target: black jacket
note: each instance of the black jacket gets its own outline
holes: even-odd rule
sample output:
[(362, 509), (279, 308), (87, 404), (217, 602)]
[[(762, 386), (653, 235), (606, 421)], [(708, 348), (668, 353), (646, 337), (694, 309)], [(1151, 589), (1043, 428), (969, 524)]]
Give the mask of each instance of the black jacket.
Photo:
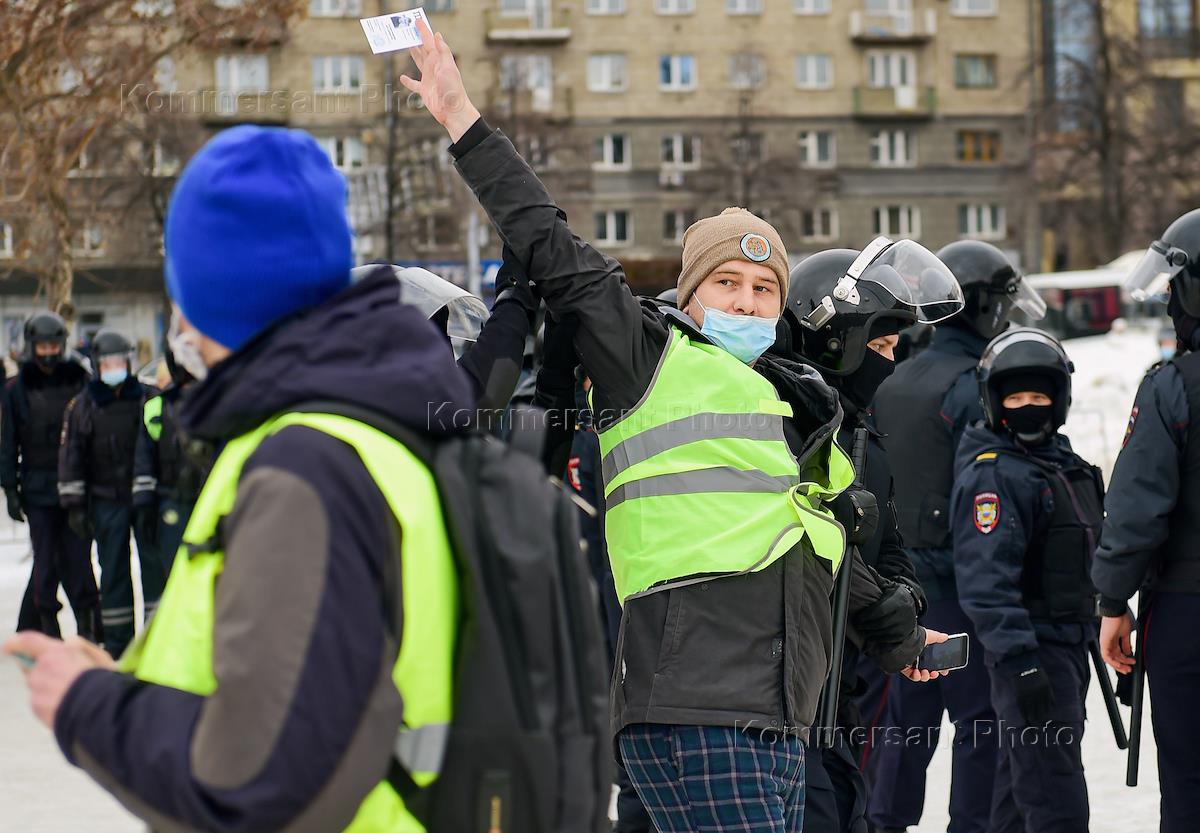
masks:
[[(654, 593), (629, 602), (624, 608), (612, 694), (613, 732), (633, 723), (752, 726), (807, 733), (829, 662), (831, 638), (830, 594), (833, 580), (827, 564), (802, 545), (760, 572)], [(577, 323), (573, 347), (593, 384), (594, 418), (600, 432), (641, 399), (651, 382), (672, 326), (691, 328), (690, 319), (678, 314), (672, 321), (654, 302), (641, 302), (628, 290), (621, 265), (574, 235), (544, 186), (503, 135), (492, 131), (481, 118), (451, 149), (459, 170), (505, 242), (519, 260), (554, 316)], [(793, 406), (796, 417), (787, 423), (788, 442), (802, 461), (835, 432), (842, 416), (836, 396), (810, 368), (766, 355), (754, 365)], [(883, 592), (864, 569), (858, 571), (851, 607), (863, 607), (878, 599)]]
[(132, 504), (133, 472), (137, 438), (142, 422), (142, 408), (148, 392), (135, 377), (131, 376), (115, 390), (99, 380), (92, 380), (68, 405), (64, 420), (58, 467), (60, 504), (67, 509), (85, 505), (90, 497)]
[[(57, 451), (61, 438), (66, 405), (88, 383), (89, 373), (74, 357), (65, 357), (49, 375), (39, 370), (33, 362), (23, 362), (17, 375), (6, 383), (3, 400), (3, 418), (0, 424), (0, 485), (5, 490), (19, 490), (23, 503), (36, 506), (55, 506), (59, 505), (57, 459)], [(33, 424), (31, 397), (43, 397), (43, 405), (57, 414), (39, 416), (41, 424)], [(25, 447), (31, 443), (37, 445), (36, 450)], [(55, 406), (51, 400), (62, 403)]]
[(182, 406), (185, 389), (173, 384), (158, 396), (162, 401), (159, 439), (152, 438), (144, 417), (140, 426), (134, 461), (133, 502), (135, 506), (153, 506), (158, 498), (168, 499), (187, 506), (194, 504), (213, 461), (213, 455), (200, 449), (188, 449), (185, 435), (179, 423), (179, 412)]
[[(331, 831), (344, 829), (369, 791), (386, 775), (404, 708), (391, 677), (397, 649), (383, 589), (387, 572), (397, 566), (397, 527), (394, 515), (353, 448), (319, 431), (292, 425), (264, 440), (245, 463), (234, 506), (222, 525), (226, 546), (224, 571), (216, 587), (213, 659), (218, 688), (208, 697), (138, 681), (111, 671), (89, 670), (70, 687), (56, 717), (55, 730), (61, 749), (155, 829), (249, 833), (262, 830)], [(400, 305), (388, 270), (367, 278), (330, 302), (269, 331), (217, 366), (188, 396), (181, 414), (190, 437), (218, 445), (299, 404), (330, 400), (376, 411), (417, 431), (445, 432), (450, 428), (427, 414), (444, 403), (449, 412), (469, 410), (474, 404), (469, 382), (457, 367), (447, 340), (413, 308)]]

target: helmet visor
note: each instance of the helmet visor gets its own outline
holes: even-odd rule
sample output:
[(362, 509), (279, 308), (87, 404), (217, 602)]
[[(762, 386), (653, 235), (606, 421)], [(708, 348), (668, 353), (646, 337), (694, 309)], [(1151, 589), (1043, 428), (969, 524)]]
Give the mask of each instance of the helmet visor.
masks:
[[(922, 323), (934, 323), (947, 319), (961, 310), (964, 305), (962, 290), (951, 271), (933, 252), (911, 240), (890, 241), (887, 237), (879, 237), (870, 244), (851, 267), (850, 276), (861, 282), (874, 283), (898, 301), (912, 308), (917, 320)], [(870, 258), (865, 268), (859, 265), (865, 258)]]
[(1045, 300), (1027, 283), (1019, 275), (1014, 282), (1010, 282), (1006, 289), (1013, 302), (1014, 306), (1021, 310), (1030, 320), (1039, 320), (1044, 319), (1047, 307)]
[(1144, 301), (1163, 293), (1171, 280), (1187, 265), (1188, 254), (1182, 250), (1159, 241), (1155, 241), (1125, 280), (1124, 284), (1136, 301)]
[(482, 300), (456, 285), (425, 269), (417, 267), (393, 269), (401, 287), (401, 302), (417, 307), (427, 318), (431, 318), (444, 307), (447, 312), (447, 334), (455, 348), (456, 354), (461, 354), (467, 343), (477, 341), (480, 330), (490, 313)]

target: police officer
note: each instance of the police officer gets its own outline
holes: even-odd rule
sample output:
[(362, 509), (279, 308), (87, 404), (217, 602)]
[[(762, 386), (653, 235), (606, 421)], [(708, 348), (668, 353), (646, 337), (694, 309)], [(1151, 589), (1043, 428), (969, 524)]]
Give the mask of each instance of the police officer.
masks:
[[(922, 623), (947, 633), (972, 632), (971, 623), (959, 606), (956, 596), (948, 510), (953, 479), (955, 450), (966, 426), (982, 418), (975, 369), (988, 341), (1004, 330), (1014, 305), (1039, 318), (1044, 306), (1001, 251), (982, 241), (958, 241), (937, 252), (962, 285), (966, 305), (959, 315), (939, 324), (930, 346), (898, 366), (895, 374), (881, 386), (874, 404), (879, 427), (885, 436), (897, 438), (887, 444), (895, 478), (897, 524), (929, 603)], [(875, 753), (872, 768), (877, 780), (872, 794), (870, 819), (880, 829), (900, 829), (917, 824), (923, 811), (926, 770), (934, 752), (944, 709), (956, 726), (949, 833), (979, 833), (986, 829), (996, 762), (995, 733), (972, 736), (973, 727), (987, 725), (994, 719), (989, 697), (989, 682), (983, 667), (977, 662), (929, 686), (915, 687), (900, 681), (890, 687), (885, 724), (899, 728), (903, 743), (883, 742)]]
[[(924, 597), (910, 561), (901, 544), (892, 507), (892, 472), (869, 409), (878, 387), (896, 368), (893, 352), (903, 329), (926, 317), (920, 309), (886, 291), (881, 283), (860, 282), (859, 297), (852, 302), (837, 297), (837, 285), (853, 269), (860, 252), (842, 249), (825, 251), (809, 256), (791, 271), (788, 307), (783, 318), (787, 326), (777, 347), (794, 354), (819, 370), (824, 378), (839, 394), (845, 416), (838, 439), (843, 448), (852, 448), (856, 428), (866, 428), (869, 437), (863, 486), (878, 514), (877, 524), (857, 542), (862, 560), (878, 577), (886, 593), (876, 604), (852, 617), (851, 624), (860, 633), (906, 619), (913, 623), (924, 610)], [(833, 747), (825, 750), (811, 743), (807, 751), (806, 794), (804, 829), (808, 833), (836, 833), (866, 830), (867, 787), (858, 764), (870, 741), (870, 731), (857, 707), (856, 696), (874, 679), (885, 677), (873, 661), (873, 671), (860, 678), (860, 653), (854, 640), (846, 639), (837, 721), (846, 731), (837, 733)], [(854, 513), (839, 511), (839, 519), (849, 531), (858, 525)], [(847, 494), (834, 503), (837, 510), (849, 509)], [(909, 679), (919, 678), (908, 670)]]
[[(91, 345), (91, 360), (97, 375), (67, 406), (59, 455), (59, 497), (73, 530), (80, 535), (95, 536), (101, 571), (101, 613), (105, 635), (104, 646), (114, 658), (119, 657), (134, 634), (134, 603), (130, 561), (130, 527), (137, 533), (150, 527), (144, 519), (134, 523), (134, 515), (153, 517), (153, 507), (134, 508), (132, 498), (134, 459), (146, 390), (131, 373), (130, 358), (133, 348), (127, 337), (107, 328), (96, 334)], [(137, 539), (146, 620), (150, 619), (166, 581), (162, 563), (152, 541)]]
[(133, 521), (140, 554), (141, 541), (150, 544), (160, 557), (164, 576), (169, 574), (194, 504), (212, 462), (202, 443), (193, 443), (190, 454), (179, 424), (178, 413), (183, 395), (194, 381), (190, 374), (178, 365), (169, 347), (163, 355), (172, 381), (161, 393), (146, 399), (136, 445), (132, 487)]
[(1101, 647), (1105, 660), (1123, 675), (1133, 670), (1129, 640), (1134, 623), (1126, 602), (1142, 587), (1140, 644), (1149, 683), (1161, 795), (1161, 830), (1170, 833), (1194, 829), (1200, 810), (1200, 773), (1194, 759), (1200, 744), (1200, 728), (1195, 719), (1196, 695), (1200, 688), (1200, 645), (1194, 636), (1200, 617), (1200, 351), (1200, 210), (1194, 210), (1178, 218), (1150, 248), (1125, 283), (1139, 300), (1169, 289), (1168, 311), (1178, 337), (1179, 353), (1146, 374), (1136, 396), (1123, 447), (1114, 467), (1105, 506), (1106, 516), (1091, 575), (1101, 595)]
[(31, 611), (23, 605), (18, 629), (34, 629), (55, 637), (59, 635), (57, 589), (61, 580), (76, 618), (78, 634), (95, 642), (100, 638), (98, 593), (90, 559), (90, 540), (78, 536), (68, 524), (66, 512), (59, 506), (57, 485), (58, 450), (66, 404), (87, 384), (88, 372), (67, 350), (67, 328), (60, 316), (47, 311), (32, 315), (24, 327), (24, 352), (18, 374), (6, 384), (0, 450), (0, 481), (6, 494), (9, 517), (18, 522), (28, 519), (33, 550), (33, 568), (26, 594)]
[(979, 386), (986, 421), (967, 428), (960, 443), (951, 504), (955, 567), (960, 600), (984, 649), (982, 660), (991, 678), (992, 702), (999, 720), (1000, 749), (991, 825), (993, 833), (1073, 833), (1088, 830), (1089, 808), (1081, 754), (1085, 699), (1090, 676), (1087, 646), (1096, 636), (1095, 591), (1088, 574), (1103, 514), (1103, 484), (1100, 472), (1073, 452), (1067, 438), (1058, 433), (1070, 408), (1072, 365), (1058, 341), (1038, 330), (1019, 328), (1006, 331), (989, 345), (979, 365)]

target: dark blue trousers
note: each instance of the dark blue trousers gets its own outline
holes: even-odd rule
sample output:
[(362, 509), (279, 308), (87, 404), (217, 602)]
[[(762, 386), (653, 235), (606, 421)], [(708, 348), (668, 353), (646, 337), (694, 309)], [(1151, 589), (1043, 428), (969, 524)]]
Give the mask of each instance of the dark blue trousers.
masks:
[(902, 829), (919, 823), (925, 802), (926, 771), (938, 743), (943, 712), (947, 710), (955, 728), (948, 833), (985, 833), (988, 827), (997, 763), (998, 741), (988, 675), (983, 663), (983, 649), (975, 637), (973, 626), (955, 599), (930, 602), (921, 624), (949, 634), (964, 632), (971, 638), (969, 666), (927, 683), (915, 683), (898, 676), (891, 681), (887, 716), (884, 721), (887, 731), (878, 734), (872, 756), (872, 787), (867, 817), (877, 827)]
[(805, 755), (803, 746), (796, 736), (756, 730), (741, 730), (731, 727), (640, 724), (626, 727), (618, 737), (621, 756), (631, 780), (659, 833), (801, 833), (803, 828)]
[(1000, 753), (992, 811), (991, 833), (1087, 833), (1089, 826), (1089, 804), (1081, 754), (1086, 694), (1090, 678), (1086, 644), (1059, 643), (1041, 640), (1038, 651), (1041, 666), (1050, 680), (1054, 697), (1050, 722), (1044, 727), (1027, 726), (1020, 714), (1012, 675), (991, 670), (993, 704), (999, 721)]
[(1153, 729), (1157, 747), (1161, 800), (1160, 833), (1181, 833), (1195, 831), (1200, 823), (1200, 765), (1196, 762), (1200, 746), (1200, 723), (1196, 718), (1196, 706), (1200, 693), (1200, 643), (1195, 636), (1200, 621), (1200, 594), (1157, 592), (1154, 597), (1144, 628), (1146, 651), (1146, 672), (1148, 677)]
[[(114, 658), (119, 658), (134, 636), (134, 599), (131, 572), (131, 555), (130, 540), (132, 507), (122, 502), (94, 499), (91, 506), (91, 516), (101, 570), (101, 613), (105, 637), (104, 646)], [(165, 575), (160, 556), (152, 545), (139, 539), (138, 545), (145, 613), (148, 620), (160, 597), (165, 583)]]

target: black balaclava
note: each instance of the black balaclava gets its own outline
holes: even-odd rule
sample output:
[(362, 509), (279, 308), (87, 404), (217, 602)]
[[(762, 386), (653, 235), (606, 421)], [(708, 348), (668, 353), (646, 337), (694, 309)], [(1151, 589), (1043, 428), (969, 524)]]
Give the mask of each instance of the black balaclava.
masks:
[(1000, 396), (1000, 423), (1024, 445), (1039, 445), (1047, 441), (1055, 432), (1053, 403), (1049, 405), (1028, 405), (1018, 408), (1007, 408), (1002, 405), (1006, 397), (1018, 392), (1029, 391), (1041, 393), (1053, 399), (1059, 394), (1052, 378), (1042, 373), (1016, 373), (999, 380), (998, 389)]
[(34, 360), (35, 364), (43, 371), (48, 374), (52, 374), (61, 361), (62, 357), (61, 353), (46, 355), (36, 355), (36, 345), (35, 344)]
[[(888, 359), (866, 345), (859, 367), (853, 372), (837, 379), (836, 385), (845, 398), (859, 410), (866, 410), (871, 404), (878, 389), (894, 371), (896, 365), (894, 359)], [(871, 322), (867, 342), (891, 335), (897, 335), (902, 325), (908, 323), (902, 319), (888, 315), (882, 315)]]
[(1178, 299), (1177, 293), (1171, 291), (1168, 302), (1167, 311), (1172, 320), (1182, 348), (1187, 349), (1194, 349), (1195, 344), (1194, 339), (1200, 324), (1200, 320), (1186, 312)]

